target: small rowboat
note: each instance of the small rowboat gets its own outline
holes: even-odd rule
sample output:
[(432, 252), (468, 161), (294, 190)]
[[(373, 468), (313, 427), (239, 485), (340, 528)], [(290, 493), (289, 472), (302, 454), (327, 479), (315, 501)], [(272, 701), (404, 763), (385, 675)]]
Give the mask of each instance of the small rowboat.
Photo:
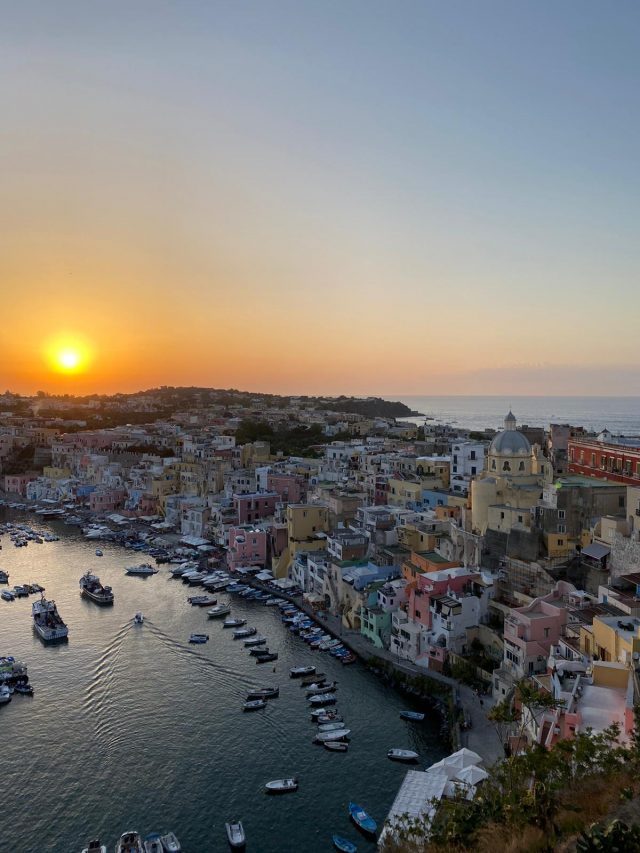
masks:
[(324, 673), (316, 673), (302, 678), (300, 683), (301, 687), (313, 685), (315, 683), (324, 683), (326, 677)]
[(252, 689), (248, 694), (247, 698), (248, 700), (261, 699), (274, 698), (279, 696), (279, 687), (265, 687), (261, 688), (257, 687)]
[(400, 711), (400, 717), (405, 720), (418, 722), (424, 720), (426, 714), (412, 711)]
[(242, 823), (239, 821), (235, 823), (226, 823), (225, 825), (228, 841), (231, 848), (237, 850), (244, 849), (246, 844), (246, 837)]
[(297, 791), (298, 787), (298, 782), (296, 778), (293, 778), (276, 780), (266, 783), (264, 787), (265, 792), (269, 794), (279, 794), (293, 792)]
[(266, 707), (266, 701), (261, 698), (247, 701), (243, 704), (243, 711), (254, 711), (262, 709)]
[(304, 666), (296, 667), (290, 669), (290, 677), (295, 678), (307, 676), (316, 673), (316, 667), (312, 665), (308, 666)]
[(192, 633), (189, 638), (189, 643), (196, 644), (203, 644), (209, 641), (209, 635), (205, 634)]
[(347, 752), (349, 747), (348, 743), (337, 741), (327, 741), (323, 743), (323, 747), (329, 751), (338, 752)]
[(354, 843), (343, 837), (337, 835), (333, 835), (332, 840), (335, 848), (343, 853), (357, 853), (357, 847)]
[(366, 812), (362, 807), (354, 803), (350, 802), (349, 805), (349, 813), (352, 820), (359, 829), (365, 834), (369, 836), (375, 836), (377, 829), (376, 821), (370, 816)]
[(346, 728), (342, 728), (337, 730), (326, 732), (321, 732), (316, 735), (314, 739), (314, 743), (322, 743), (332, 741), (338, 741), (347, 739), (350, 733), (350, 729)]
[(398, 749), (390, 749), (387, 754), (387, 757), (391, 760), (408, 763), (414, 763), (418, 761), (419, 757), (418, 753), (410, 750)]
[(260, 664), (269, 662), (274, 661), (278, 659), (278, 653), (269, 653), (256, 658), (256, 664)]

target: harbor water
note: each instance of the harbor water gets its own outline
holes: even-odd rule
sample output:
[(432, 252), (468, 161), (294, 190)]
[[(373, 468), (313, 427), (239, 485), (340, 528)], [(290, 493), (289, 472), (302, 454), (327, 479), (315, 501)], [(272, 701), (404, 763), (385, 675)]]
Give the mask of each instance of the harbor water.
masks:
[[(350, 825), (347, 808), (350, 799), (360, 803), (381, 824), (408, 769), (386, 759), (390, 747), (417, 750), (424, 768), (447, 753), (435, 712), (418, 724), (401, 721), (399, 711), (417, 707), (378, 680), (359, 663), (345, 668), (327, 653), (313, 651), (281, 622), (279, 609), (217, 592), (218, 603), (230, 601), (233, 613), (257, 628), (280, 658), (275, 664), (257, 665), (248, 650), (203, 609), (189, 606), (187, 596), (202, 592), (171, 578), (167, 565), (151, 578), (125, 576), (125, 567), (148, 558), (114, 545), (86, 541), (78, 529), (56, 522), (41, 522), (36, 516), (0, 508), (0, 521), (22, 522), (60, 535), (60, 541), (14, 548), (7, 534), (1, 538), (0, 567), (10, 573), (10, 584), (41, 583), (69, 627), (69, 642), (46, 647), (32, 629), (31, 606), (35, 596), (0, 603), (0, 655), (13, 655), (28, 666), (34, 697), (15, 695), (10, 703), (0, 707), (2, 819), (0, 823), (0, 850), (15, 853), (78, 853), (90, 838), (98, 835), (111, 853), (122, 831), (175, 831), (187, 853), (228, 850), (224, 825), (230, 819), (242, 819), (247, 835), (247, 850), (259, 853), (317, 852), (330, 850), (334, 831), (357, 842), (360, 850), (376, 849)], [(311, 743), (315, 729), (300, 681), (288, 678), (290, 666), (313, 664), (338, 684), (338, 707), (352, 733), (349, 753), (333, 753)], [(78, 580), (88, 568), (114, 589), (115, 605), (103, 608), (80, 597)], [(243, 714), (242, 704), (251, 686), (279, 684), (281, 697), (269, 701), (265, 710)], [(299, 792), (280, 797), (265, 796), (262, 788), (268, 780), (297, 775)], [(211, 642), (200, 647), (187, 644), (191, 632), (208, 632)], [(136, 610), (144, 612), (144, 625), (132, 624)]]

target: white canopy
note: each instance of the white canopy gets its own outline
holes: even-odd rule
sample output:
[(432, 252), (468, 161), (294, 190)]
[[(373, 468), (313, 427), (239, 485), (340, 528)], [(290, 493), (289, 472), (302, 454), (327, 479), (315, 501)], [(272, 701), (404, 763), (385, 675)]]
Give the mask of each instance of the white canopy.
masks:
[(487, 771), (480, 767), (475, 765), (471, 765), (460, 770), (455, 778), (458, 781), (471, 785), (475, 785), (479, 782), (488, 778), (488, 774)]

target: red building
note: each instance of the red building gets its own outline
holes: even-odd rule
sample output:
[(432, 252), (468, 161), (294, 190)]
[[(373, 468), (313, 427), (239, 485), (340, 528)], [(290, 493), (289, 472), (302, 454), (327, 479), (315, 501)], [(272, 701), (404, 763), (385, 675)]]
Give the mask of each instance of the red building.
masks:
[(640, 439), (634, 438), (617, 437), (605, 431), (596, 438), (580, 437), (570, 438), (568, 442), (568, 472), (631, 485), (638, 485), (640, 478)]

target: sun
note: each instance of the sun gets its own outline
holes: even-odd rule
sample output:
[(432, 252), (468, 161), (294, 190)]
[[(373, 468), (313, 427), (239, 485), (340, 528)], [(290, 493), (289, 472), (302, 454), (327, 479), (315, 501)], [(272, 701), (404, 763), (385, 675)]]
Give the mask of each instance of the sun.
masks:
[(70, 377), (85, 373), (89, 369), (92, 360), (93, 348), (85, 338), (74, 334), (59, 334), (43, 344), (43, 354), (50, 371)]
[(82, 360), (81, 355), (77, 350), (67, 348), (60, 351), (57, 355), (57, 362), (60, 368), (67, 371), (73, 371), (79, 368)]

